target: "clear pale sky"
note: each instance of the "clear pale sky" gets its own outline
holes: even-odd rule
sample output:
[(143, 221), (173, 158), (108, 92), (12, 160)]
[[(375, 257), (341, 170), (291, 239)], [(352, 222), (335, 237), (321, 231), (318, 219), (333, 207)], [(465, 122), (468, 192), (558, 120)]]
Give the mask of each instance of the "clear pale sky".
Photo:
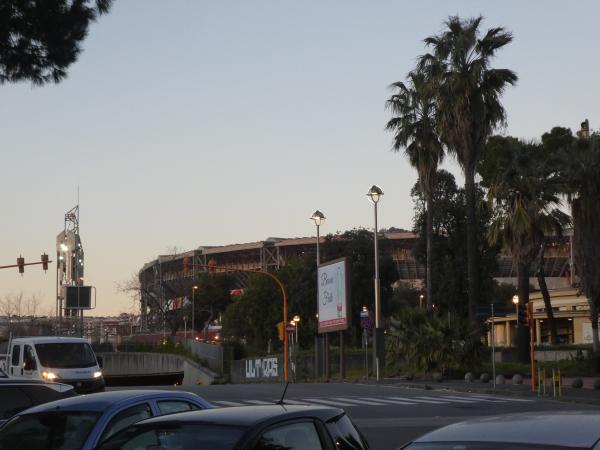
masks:
[[(86, 256), (86, 281), (98, 287), (98, 309), (92, 314), (110, 314), (131, 310), (131, 301), (115, 289), (115, 283), (127, 279), (149, 260), (175, 246), (185, 250), (199, 246), (257, 241), (269, 236), (292, 237), (315, 234), (308, 217), (318, 208), (327, 216), (324, 233), (372, 225), (372, 207), (365, 194), (373, 182), (386, 191), (380, 207), (380, 226), (412, 227), (412, 204), (408, 193), (417, 176), (401, 155), (390, 152), (391, 136), (383, 130), (389, 116), (384, 107), (389, 83), (404, 78), (424, 49), (422, 38), (441, 30), (447, 15), (485, 15), (484, 27), (505, 26), (515, 34), (514, 42), (501, 52), (494, 65), (516, 70), (520, 82), (503, 96), (509, 119), (505, 133), (532, 139), (557, 124), (576, 128), (585, 117), (598, 129), (600, 97), (596, 48), (600, 38), (600, 3), (552, 1), (418, 1), (180, 1), (116, 0), (112, 12), (93, 25), (81, 56), (63, 83), (35, 89), (27, 84), (0, 86), (0, 118), (2, 128), (0, 265), (13, 263), (20, 253), (30, 262), (45, 251), (54, 255), (56, 234), (62, 229), (64, 213), (76, 203), (77, 184), (81, 192), (81, 233)], [(22, 278), (15, 269), (0, 271), (0, 296), (23, 291), (24, 295), (39, 294), (43, 300), (42, 313), (54, 307), (54, 264), (45, 276), (39, 267), (27, 268)], [(447, 167), (459, 174), (454, 162)]]

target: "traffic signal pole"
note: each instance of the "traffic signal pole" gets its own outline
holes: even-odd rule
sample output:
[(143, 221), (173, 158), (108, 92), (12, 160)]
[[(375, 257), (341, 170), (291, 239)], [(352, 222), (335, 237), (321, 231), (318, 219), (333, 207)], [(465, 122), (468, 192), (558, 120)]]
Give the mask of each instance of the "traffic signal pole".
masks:
[(17, 264), (0, 266), (0, 269), (19, 268), (19, 273), (24, 273), (24, 267), (27, 266), (38, 265), (42, 265), (45, 272), (48, 268), (48, 264), (53, 262), (48, 259), (48, 255), (44, 254), (41, 259), (41, 261), (38, 261), (29, 263), (25, 263), (22, 257), (17, 258)]
[[(260, 274), (270, 277), (279, 287), (281, 291), (283, 300), (283, 319), (284, 327), (288, 324), (287, 315), (287, 297), (284, 285), (276, 276), (269, 272), (260, 270), (242, 269), (234, 269), (214, 265), (194, 264), (188, 259), (184, 258), (183, 265), (184, 273), (188, 273), (191, 269), (199, 267), (209, 270), (219, 270), (223, 272), (242, 272)], [(286, 331), (284, 334), (284, 380), (287, 384), (289, 377), (289, 345), (288, 347), (289, 339)]]

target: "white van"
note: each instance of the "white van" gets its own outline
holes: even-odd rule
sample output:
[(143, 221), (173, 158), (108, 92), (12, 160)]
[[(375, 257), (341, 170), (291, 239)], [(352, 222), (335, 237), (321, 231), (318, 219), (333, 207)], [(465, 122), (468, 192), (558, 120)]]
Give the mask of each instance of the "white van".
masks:
[(12, 339), (6, 363), (8, 376), (12, 378), (39, 379), (50, 382), (58, 382), (72, 385), (78, 393), (103, 391), (105, 386), (100, 364), (87, 340), (82, 338), (62, 337), (22, 337)]

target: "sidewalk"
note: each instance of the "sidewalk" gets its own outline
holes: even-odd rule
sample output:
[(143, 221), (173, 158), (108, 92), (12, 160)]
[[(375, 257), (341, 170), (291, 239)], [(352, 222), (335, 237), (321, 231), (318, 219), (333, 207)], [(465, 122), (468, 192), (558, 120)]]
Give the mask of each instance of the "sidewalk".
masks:
[[(447, 380), (442, 382), (428, 381), (412, 381), (393, 379), (385, 379), (380, 383), (415, 389), (434, 390), (449, 390), (457, 392), (464, 392), (497, 395), (526, 397), (528, 398), (553, 399), (552, 385), (548, 384), (546, 388), (546, 396), (538, 397), (537, 391), (531, 392), (530, 378), (525, 378), (522, 385), (513, 385), (509, 379), (506, 384), (497, 384), (495, 390), (491, 382), (487, 383), (483, 383), (477, 380), (469, 383), (463, 380)], [(569, 387), (562, 387), (562, 396), (557, 400), (569, 402), (600, 405), (600, 390), (588, 389), (587, 388), (577, 389)], [(564, 386), (570, 386), (570, 379), (564, 380)]]

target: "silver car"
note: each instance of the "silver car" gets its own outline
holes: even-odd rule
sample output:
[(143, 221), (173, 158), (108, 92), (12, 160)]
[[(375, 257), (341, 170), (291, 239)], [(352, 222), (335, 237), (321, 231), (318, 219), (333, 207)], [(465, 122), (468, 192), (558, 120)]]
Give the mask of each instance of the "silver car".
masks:
[(405, 450), (535, 450), (600, 449), (600, 412), (559, 412), (553, 413), (541, 412), (539, 413), (525, 413), (486, 417), (453, 424), (439, 429), (422, 436), (401, 448)]

